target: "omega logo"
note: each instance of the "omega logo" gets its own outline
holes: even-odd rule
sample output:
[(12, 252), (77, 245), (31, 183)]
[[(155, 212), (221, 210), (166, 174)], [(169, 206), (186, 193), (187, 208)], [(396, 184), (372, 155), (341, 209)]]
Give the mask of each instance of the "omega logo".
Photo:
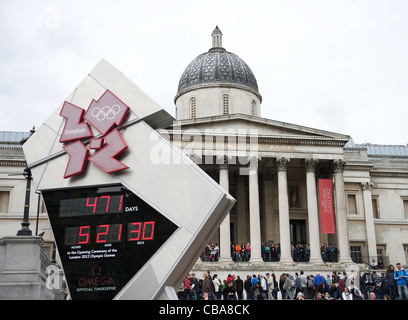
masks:
[(94, 265), (91, 270), (91, 277), (83, 277), (78, 280), (78, 285), (81, 287), (90, 287), (109, 286), (113, 286), (116, 284), (115, 283), (112, 277), (108, 276), (101, 276), (102, 270), (101, 266), (97, 265)]

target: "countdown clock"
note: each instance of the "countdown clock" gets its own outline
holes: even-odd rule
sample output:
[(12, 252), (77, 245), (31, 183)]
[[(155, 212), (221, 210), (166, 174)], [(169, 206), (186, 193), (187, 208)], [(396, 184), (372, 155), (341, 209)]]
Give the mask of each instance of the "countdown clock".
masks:
[(112, 299), (152, 256), (175, 231), (178, 227), (122, 185), (114, 186), (101, 186), (89, 188), (80, 188), (64, 190), (45, 191), (43, 194), (63, 265), (72, 298), (77, 299)]
[(199, 257), (204, 245), (217, 229), (235, 202), (232, 197), (156, 129), (165, 128), (171, 129), (174, 119), (118, 70), (103, 59), (23, 145), (23, 150), (33, 177), (33, 186), (42, 194), (52, 228), (52, 234), (45, 232), (48, 241), (55, 241), (57, 248), (57, 261), (61, 263), (71, 299), (177, 299), (176, 291)]

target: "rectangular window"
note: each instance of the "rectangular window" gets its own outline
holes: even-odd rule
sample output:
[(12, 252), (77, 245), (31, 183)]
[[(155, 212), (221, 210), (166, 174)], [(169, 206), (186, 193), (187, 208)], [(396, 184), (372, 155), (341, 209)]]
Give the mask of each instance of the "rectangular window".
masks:
[(5, 213), (7, 213), (9, 210), (9, 200), (10, 192), (8, 191), (0, 191), (0, 212)]
[(408, 200), (403, 200), (403, 205), (404, 215), (405, 219), (408, 219)]
[(193, 119), (197, 117), (197, 106), (196, 99), (194, 96), (192, 99), (191, 97), (190, 104), (190, 113), (192, 119), (193, 117)]
[(228, 95), (224, 95), (223, 98), (223, 113), (224, 115), (228, 115), (229, 113), (229, 97)]
[(350, 254), (351, 258), (354, 263), (362, 263), (362, 255), (361, 246), (350, 246)]
[(373, 215), (374, 219), (378, 219), (379, 218), (378, 211), (378, 199), (373, 198), (372, 201)]
[(357, 215), (357, 211), (356, 196), (355, 194), (349, 194), (348, 196), (347, 194), (348, 206), (348, 214), (352, 215)]

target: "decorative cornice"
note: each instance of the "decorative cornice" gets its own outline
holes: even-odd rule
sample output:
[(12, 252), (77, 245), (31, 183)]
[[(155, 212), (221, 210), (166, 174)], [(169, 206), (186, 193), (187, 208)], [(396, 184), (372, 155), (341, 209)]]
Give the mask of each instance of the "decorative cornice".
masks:
[(0, 166), (6, 166), (11, 167), (15, 166), (22, 167), (26, 167), (27, 165), (25, 161), (13, 160), (0, 160)]
[(370, 174), (371, 177), (393, 177), (404, 178), (408, 178), (408, 172), (395, 172), (377, 171), (371, 171)]

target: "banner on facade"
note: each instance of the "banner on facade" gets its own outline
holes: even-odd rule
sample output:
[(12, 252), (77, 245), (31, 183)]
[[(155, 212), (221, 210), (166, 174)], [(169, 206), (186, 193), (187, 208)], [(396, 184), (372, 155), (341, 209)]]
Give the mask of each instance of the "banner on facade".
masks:
[(333, 211), (333, 206), (332, 179), (319, 179), (319, 184), (320, 206), (320, 217), (321, 233), (328, 234), (335, 234), (334, 216)]

